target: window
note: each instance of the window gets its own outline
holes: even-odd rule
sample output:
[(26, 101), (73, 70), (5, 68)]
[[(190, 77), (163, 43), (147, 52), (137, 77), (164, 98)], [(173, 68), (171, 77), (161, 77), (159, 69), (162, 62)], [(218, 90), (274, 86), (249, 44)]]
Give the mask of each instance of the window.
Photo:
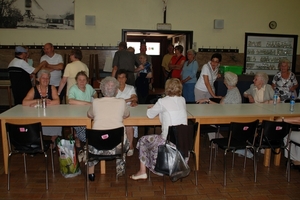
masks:
[[(160, 55), (160, 43), (158, 42), (147, 42), (146, 44), (147, 48), (147, 52), (146, 50), (147, 55)], [(127, 47), (133, 47), (135, 50), (135, 54), (140, 53), (140, 42), (127, 42)]]

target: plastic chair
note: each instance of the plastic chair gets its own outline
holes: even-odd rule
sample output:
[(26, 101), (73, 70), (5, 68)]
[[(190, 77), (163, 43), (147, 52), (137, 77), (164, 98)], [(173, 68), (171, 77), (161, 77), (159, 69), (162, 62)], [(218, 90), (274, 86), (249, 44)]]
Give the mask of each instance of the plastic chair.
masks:
[[(280, 153), (280, 151), (278, 152), (274, 149), (284, 149), (288, 151), (288, 156), (289, 154), (287, 165), (287, 180), (289, 183), (290, 179), (290, 136), (292, 125), (286, 122), (273, 121), (263, 120), (262, 123), (260, 136), (258, 138), (259, 140), (257, 145), (256, 143), (256, 152), (257, 154), (260, 150), (261, 149), (271, 149), (273, 153), (278, 154)], [(285, 145), (283, 141), (283, 140), (287, 135), (287, 141)], [(257, 171), (257, 163), (256, 161), (255, 170), (256, 171)]]
[(50, 148), (50, 144), (53, 142), (50, 140), (43, 140), (42, 127), (40, 121), (39, 123), (25, 124), (21, 125), (17, 124), (6, 123), (7, 137), (9, 153), (8, 158), (8, 171), (7, 178), (8, 182), (7, 185), (7, 189), (10, 190), (10, 173), (11, 159), (12, 155), (19, 154), (23, 154), (25, 174), (27, 173), (26, 154), (33, 154), (40, 153), (44, 154), (45, 160), (45, 168), (46, 188), (48, 191), (48, 158), (47, 151), (50, 149), (51, 158), (52, 164), (52, 170), (54, 174), (53, 154)]
[[(99, 160), (97, 161), (106, 160), (123, 159), (125, 164), (125, 190), (126, 196), (128, 195), (127, 188), (127, 184), (126, 163), (126, 156), (122, 156), (127, 152), (123, 150), (124, 131), (124, 127), (120, 127), (120, 128), (105, 130), (100, 130), (86, 129), (86, 141), (85, 150), (86, 158), (85, 165), (86, 170), (85, 189), (85, 199), (88, 199), (88, 161)], [(93, 154), (88, 151), (87, 150), (89, 146), (93, 146), (95, 149), (100, 150), (110, 150), (114, 148), (119, 145), (120, 143), (121, 145), (121, 151), (122, 152), (111, 155), (99, 155)], [(118, 175), (116, 178), (118, 179)]]
[[(245, 153), (246, 155), (248, 149), (252, 149), (254, 156), (253, 163), (255, 167), (255, 152), (254, 145), (257, 127), (259, 120), (254, 120), (256, 121), (243, 123), (231, 122), (230, 125), (229, 136), (225, 138), (219, 138), (213, 139), (211, 140), (210, 149), (210, 160), (209, 171), (211, 171), (212, 165), (212, 157), (213, 145), (216, 144), (219, 148), (224, 150), (224, 181), (223, 183), (225, 187), (227, 183), (226, 175), (227, 177), (227, 168), (226, 164), (227, 156), (227, 152), (228, 152), (232, 151), (234, 156), (234, 152), (239, 149), (245, 149)], [(245, 167), (246, 156), (245, 154), (244, 169)], [(232, 167), (233, 167), (234, 162), (234, 158), (233, 156)], [(254, 169), (254, 173), (256, 172)]]
[[(174, 144), (175, 144), (177, 149), (179, 150), (183, 157), (184, 158), (189, 156), (187, 155), (193, 154), (194, 160), (194, 165), (195, 171), (194, 169), (195, 179), (195, 185), (199, 184), (198, 183), (197, 176), (198, 171), (196, 169), (196, 155), (194, 150), (194, 146), (196, 135), (197, 135), (198, 123), (196, 123), (189, 121), (189, 125), (183, 125), (171, 126), (169, 127), (168, 136), (168, 140)], [(163, 174), (163, 190), (164, 194), (166, 193), (166, 189), (165, 175), (169, 174), (165, 174), (164, 176)]]

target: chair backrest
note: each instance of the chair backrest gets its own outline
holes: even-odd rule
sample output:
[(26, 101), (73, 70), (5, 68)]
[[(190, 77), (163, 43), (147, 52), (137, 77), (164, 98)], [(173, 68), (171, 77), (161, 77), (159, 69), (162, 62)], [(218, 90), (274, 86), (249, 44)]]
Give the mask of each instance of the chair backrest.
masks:
[(26, 71), (21, 68), (17, 67), (9, 67), (8, 69), (11, 85), (13, 96), (14, 97), (15, 105), (18, 104), (22, 104), (22, 100), (23, 100), (32, 86), (30, 76)]
[(252, 122), (231, 122), (229, 132), (230, 130), (228, 145), (229, 146), (232, 139), (239, 142), (245, 143), (245, 142), (250, 144), (253, 145), (254, 145), (254, 141), (257, 130), (257, 125), (258, 127), (259, 120), (256, 120)]
[[(284, 103), (290, 103), (290, 100), (292, 99), (288, 99), (284, 100)], [(300, 99), (295, 99), (295, 103), (300, 103)]]
[(177, 148), (181, 153), (183, 157), (188, 157), (188, 151), (189, 151), (193, 150), (196, 136), (198, 127), (198, 123), (190, 123), (187, 125), (182, 125), (170, 126), (168, 132), (168, 140), (174, 144), (175, 144)]
[(28, 150), (31, 148), (41, 147), (41, 149), (44, 149), (43, 145), (42, 130), (42, 126), (40, 122), (37, 123), (27, 124), (20, 125), (22, 124), (16, 124), (6, 123), (6, 127), (9, 146), (9, 150), (12, 151), (12, 145), (17, 149)]
[(105, 130), (100, 130), (86, 129), (86, 138), (88, 145), (90, 145), (99, 150), (110, 150), (117, 146), (118, 144), (123, 143), (124, 133), (124, 127), (118, 127), (120, 128)]
[[(260, 145), (268, 145), (281, 146), (283, 143), (283, 138), (288, 135), (291, 131), (292, 125), (286, 122), (277, 121), (273, 121), (263, 120), (262, 125), (262, 129), (260, 141)], [(289, 142), (289, 137), (288, 140)]]

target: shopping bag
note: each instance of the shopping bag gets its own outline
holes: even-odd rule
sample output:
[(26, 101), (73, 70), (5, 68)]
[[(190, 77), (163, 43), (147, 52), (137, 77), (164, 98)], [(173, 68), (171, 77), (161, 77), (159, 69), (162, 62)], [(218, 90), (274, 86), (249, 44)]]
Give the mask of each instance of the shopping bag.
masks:
[(59, 154), (59, 159), (60, 171), (62, 175), (66, 178), (69, 178), (74, 177), (81, 174), (81, 172), (79, 162), (76, 155), (75, 145), (75, 141), (71, 139), (69, 140), (63, 139), (61, 139), (57, 141), (57, 145)]

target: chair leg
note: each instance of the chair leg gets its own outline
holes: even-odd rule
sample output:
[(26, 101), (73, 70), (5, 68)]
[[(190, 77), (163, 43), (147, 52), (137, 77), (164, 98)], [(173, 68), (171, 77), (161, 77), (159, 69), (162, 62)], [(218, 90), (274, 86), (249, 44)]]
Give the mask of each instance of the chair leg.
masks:
[(148, 181), (151, 181), (151, 170), (149, 168), (148, 173)]
[(44, 152), (45, 162), (45, 174), (46, 178), (45, 176), (46, 182), (46, 190), (48, 190), (48, 157), (46, 152)]
[(256, 182), (257, 174), (257, 170), (256, 169), (257, 165), (256, 160), (256, 151), (257, 150), (253, 149), (253, 162), (254, 176), (254, 182)]
[(11, 155), (9, 155), (8, 158), (8, 166), (7, 181), (7, 189), (9, 192), (10, 188), (10, 171), (11, 159)]
[(254, 155), (253, 160), (254, 158), (253, 162), (254, 160), (254, 174), (255, 178), (254, 176), (254, 182), (257, 182), (257, 167), (259, 156), (258, 151), (259, 153), (259, 148), (255, 149), (254, 150)]
[(196, 157), (195, 153), (191, 151), (191, 154), (193, 154), (194, 160), (194, 168), (195, 180), (195, 184), (197, 187), (198, 183), (198, 172), (196, 166)]
[(232, 168), (234, 168), (235, 160), (235, 150), (232, 151), (233, 156), (232, 161)]
[(163, 193), (165, 196), (166, 192), (166, 188), (165, 175), (163, 175)]
[(210, 157), (209, 164), (210, 162), (209, 167), (209, 171), (211, 171), (212, 165), (212, 155), (213, 151), (212, 153), (213, 149), (212, 151), (213, 148), (212, 144), (213, 146), (213, 142), (211, 142), (210, 147)]
[(23, 156), (24, 164), (24, 169), (26, 175), (27, 173), (27, 165), (26, 158), (26, 154), (24, 152)]
[(54, 174), (55, 169), (54, 165), (53, 152), (51, 148), (50, 150), (51, 161), (52, 173)]
[(290, 182), (290, 170), (291, 172), (290, 167), (291, 169), (290, 162), (290, 152), (291, 148), (290, 150), (291, 146), (291, 142), (289, 145), (289, 149), (287, 149), (288, 153), (288, 158), (286, 171), (287, 175), (287, 181)]
[(127, 198), (128, 194), (128, 190), (127, 181), (127, 176), (126, 163), (126, 156), (125, 154), (124, 165), (125, 169), (124, 170), (125, 174), (124, 172), (125, 176), (124, 179), (125, 177), (125, 194)]
[(227, 158), (226, 160), (227, 152), (229, 150), (225, 149), (224, 154), (224, 163), (223, 161), (224, 165), (224, 186), (228, 185), (227, 184), (227, 177), (226, 179), (227, 175), (227, 169), (226, 162)]
[(244, 162), (244, 170), (246, 168), (246, 164), (247, 158), (248, 149), (246, 147), (245, 151)]
[(88, 191), (89, 193), (88, 188), (88, 183), (89, 185), (88, 180), (88, 161), (87, 161), (83, 164), (85, 164), (85, 200), (88, 200)]

